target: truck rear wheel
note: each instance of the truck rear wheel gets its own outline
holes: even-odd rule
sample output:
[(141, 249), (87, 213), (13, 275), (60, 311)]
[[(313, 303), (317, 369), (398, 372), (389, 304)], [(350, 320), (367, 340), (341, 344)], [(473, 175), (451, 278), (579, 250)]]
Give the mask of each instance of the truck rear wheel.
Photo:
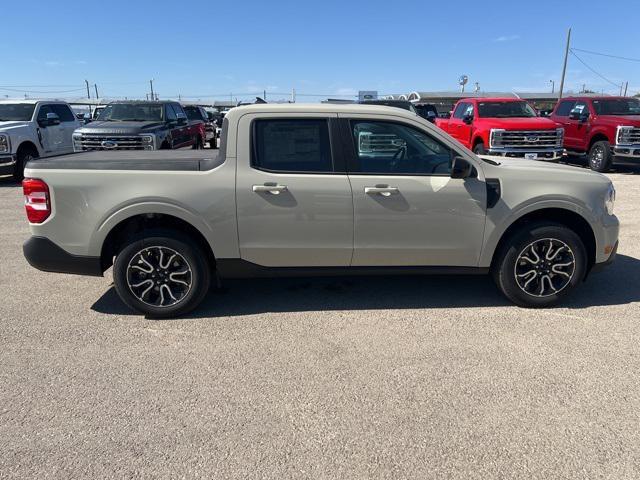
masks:
[(136, 239), (124, 247), (117, 255), (114, 263), (113, 274), (115, 287), (119, 296), (128, 306), (150, 318), (167, 318), (179, 316), (188, 313), (200, 304), (209, 290), (211, 273), (206, 254), (193, 242), (187, 237), (176, 232), (166, 231), (149, 231), (144, 237)]
[(494, 278), (499, 288), (507, 298), (517, 305), (525, 307), (546, 307), (554, 305), (566, 297), (585, 276), (587, 265), (587, 257), (584, 245), (576, 233), (564, 225), (546, 222), (528, 224), (509, 238), (499, 253), (492, 270)]
[(610, 170), (612, 163), (612, 156), (610, 146), (608, 141), (596, 141), (591, 147), (588, 153), (588, 164), (591, 169), (598, 172), (606, 172)]

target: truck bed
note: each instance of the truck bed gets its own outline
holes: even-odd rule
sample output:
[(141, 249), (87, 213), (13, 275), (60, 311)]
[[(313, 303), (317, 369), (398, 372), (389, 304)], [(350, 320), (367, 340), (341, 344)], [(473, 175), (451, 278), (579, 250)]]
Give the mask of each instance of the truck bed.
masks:
[(224, 162), (224, 156), (219, 154), (218, 150), (160, 150), (156, 151), (91, 151), (33, 160), (26, 165), (26, 169), (87, 170), (131, 170), (154, 171), (206, 171), (215, 168)]

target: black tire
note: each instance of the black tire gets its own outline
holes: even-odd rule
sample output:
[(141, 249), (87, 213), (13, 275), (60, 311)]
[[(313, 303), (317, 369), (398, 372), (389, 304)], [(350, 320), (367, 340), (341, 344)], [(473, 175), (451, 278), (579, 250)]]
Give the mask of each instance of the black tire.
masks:
[(24, 173), (25, 165), (31, 160), (38, 158), (38, 154), (36, 150), (35, 153), (33, 147), (27, 147), (25, 148), (19, 148), (17, 155), (16, 163), (14, 167), (13, 178), (17, 181), (21, 181), (24, 177)]
[(596, 141), (591, 147), (587, 155), (588, 164), (591, 169), (598, 172), (607, 172), (610, 170), (612, 163), (612, 155), (609, 143), (608, 141)]
[(487, 153), (483, 142), (480, 142), (476, 144), (473, 149), (473, 152), (478, 155), (486, 155)]
[(198, 150), (200, 149), (204, 149), (204, 144), (202, 139), (199, 135), (195, 137), (194, 145), (193, 143), (192, 149)]
[[(587, 256), (585, 247), (580, 238), (574, 231), (563, 225), (549, 222), (539, 222), (526, 225), (507, 239), (497, 256), (493, 266), (493, 276), (499, 288), (508, 299), (518, 306), (540, 308), (555, 305), (569, 295), (584, 278), (587, 270)], [(534, 264), (536, 256), (539, 262)], [(551, 255), (551, 261), (547, 260)]]
[(205, 297), (209, 289), (211, 278), (210, 266), (207, 261), (207, 255), (191, 240), (178, 232), (153, 230), (147, 232), (143, 237), (139, 237), (124, 246), (116, 256), (113, 269), (114, 284), (118, 295), (128, 306), (150, 318), (171, 318), (186, 314), (198, 306)]

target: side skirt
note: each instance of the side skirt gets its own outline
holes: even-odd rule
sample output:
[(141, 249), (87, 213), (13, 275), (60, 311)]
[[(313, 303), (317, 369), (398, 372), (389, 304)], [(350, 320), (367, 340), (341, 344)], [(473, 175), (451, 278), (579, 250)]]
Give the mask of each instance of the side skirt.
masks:
[(347, 276), (386, 275), (483, 275), (489, 273), (490, 268), (449, 266), (422, 266), (360, 267), (266, 267), (241, 259), (216, 259), (216, 268), (220, 278), (291, 277)]

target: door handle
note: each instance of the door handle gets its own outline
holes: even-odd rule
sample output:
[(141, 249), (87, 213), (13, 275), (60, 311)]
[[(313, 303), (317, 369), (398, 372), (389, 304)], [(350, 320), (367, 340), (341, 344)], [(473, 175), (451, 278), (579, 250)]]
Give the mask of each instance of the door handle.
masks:
[(288, 190), (286, 185), (272, 184), (274, 185), (263, 184), (265, 185), (252, 185), (252, 191), (258, 193), (270, 193), (276, 195)]
[(384, 186), (386, 187), (377, 186), (375, 187), (364, 187), (364, 194), (378, 194), (384, 196), (388, 196), (399, 193), (399, 189), (396, 187), (392, 187)]

